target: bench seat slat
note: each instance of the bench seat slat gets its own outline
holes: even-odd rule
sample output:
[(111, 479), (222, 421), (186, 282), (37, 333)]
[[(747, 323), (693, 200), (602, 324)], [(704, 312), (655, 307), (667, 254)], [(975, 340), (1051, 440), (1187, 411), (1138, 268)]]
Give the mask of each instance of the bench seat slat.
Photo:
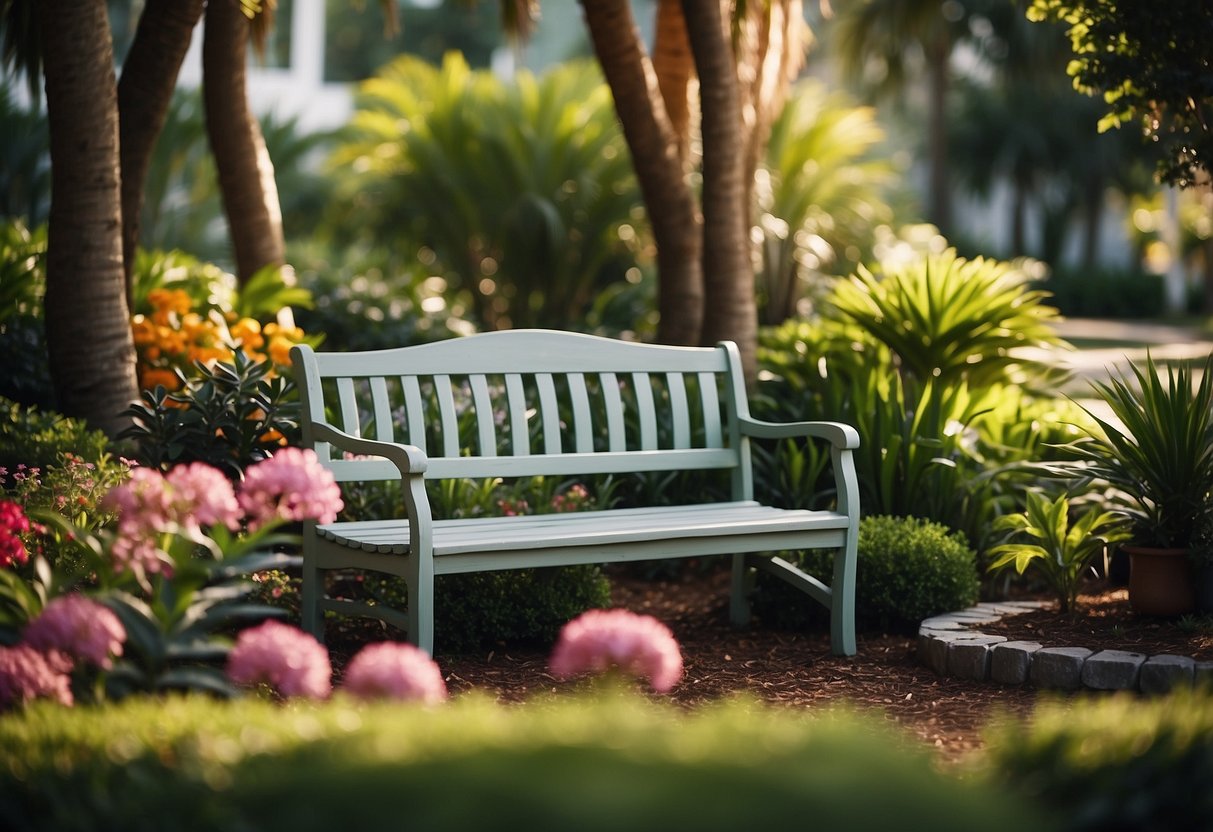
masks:
[[(434, 557), (477, 552), (504, 552), (561, 547), (610, 545), (642, 541), (666, 540), (673, 541), (723, 535), (749, 535), (847, 528), (848, 517), (831, 512), (779, 509), (744, 503), (677, 507), (668, 510), (648, 509), (443, 521), (434, 522)], [(324, 539), (352, 549), (397, 554), (408, 553), (408, 526), (404, 521), (333, 524), (316, 529)]]

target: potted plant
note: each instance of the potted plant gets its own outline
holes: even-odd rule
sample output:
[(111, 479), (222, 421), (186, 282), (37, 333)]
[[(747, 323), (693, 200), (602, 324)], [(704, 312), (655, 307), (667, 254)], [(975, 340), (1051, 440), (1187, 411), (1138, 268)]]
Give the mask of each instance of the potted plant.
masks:
[(1196, 607), (1190, 550), (1208, 512), (1213, 484), (1213, 355), (1195, 372), (1185, 364), (1167, 366), (1164, 377), (1147, 351), (1146, 366), (1092, 385), (1113, 418), (1105, 418), (1085, 407), (1099, 429), (1073, 446), (1087, 476), (1108, 486), (1111, 509), (1129, 518), (1131, 538), (1123, 548), (1130, 556), (1129, 596), (1131, 605), (1142, 614), (1177, 617)]

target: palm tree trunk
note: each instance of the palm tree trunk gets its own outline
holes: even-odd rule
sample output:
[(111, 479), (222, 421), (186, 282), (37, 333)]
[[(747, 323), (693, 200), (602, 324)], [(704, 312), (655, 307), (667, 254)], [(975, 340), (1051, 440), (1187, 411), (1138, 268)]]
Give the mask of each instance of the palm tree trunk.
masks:
[(691, 116), (689, 90), (691, 77), (694, 73), (694, 62), (687, 36), (686, 27), (680, 0), (658, 0), (652, 63), (667, 115), (678, 143), (678, 154), (685, 173), (690, 171), (690, 130)]
[(113, 436), (128, 424), (121, 414), (137, 396), (134, 353), (123, 269), (117, 92), (105, 0), (45, 0), (37, 5), (43, 49), (52, 172), (52, 200), (49, 220), (45, 320), (50, 370), (59, 410)]
[(285, 264), (285, 246), (280, 207), (271, 163), (258, 123), (250, 111), (247, 98), (246, 67), (251, 24), (242, 11), (238, 0), (211, 0), (207, 3), (203, 55), (203, 87), (208, 137), (215, 160), (236, 263), (237, 276), (242, 284), (264, 266)]
[(121, 175), (122, 181), (123, 254), (128, 303), (131, 297), (131, 279), (135, 252), (138, 245), (146, 179), (153, 148), (165, 121), (179, 70), (189, 46), (193, 30), (201, 15), (205, 0), (147, 0), (140, 16), (135, 36), (125, 60), (118, 88)]
[(754, 273), (750, 256), (748, 211), (743, 152), (743, 140), (737, 70), (719, 0), (684, 0), (684, 13), (700, 83), (703, 153), (704, 283), (705, 289), (705, 308), (702, 343), (711, 344), (723, 339), (737, 342), (748, 383), (756, 379), (757, 315), (754, 293)]
[(704, 295), (700, 222), (696, 212), (694, 199), (679, 159), (677, 139), (663, 105), (655, 73), (642, 44), (628, 0), (582, 0), (583, 10), (596, 54), (614, 98), (616, 110), (629, 148), (656, 243), (659, 275), (658, 307), (660, 318), (657, 339), (668, 344), (697, 344), (701, 341)]

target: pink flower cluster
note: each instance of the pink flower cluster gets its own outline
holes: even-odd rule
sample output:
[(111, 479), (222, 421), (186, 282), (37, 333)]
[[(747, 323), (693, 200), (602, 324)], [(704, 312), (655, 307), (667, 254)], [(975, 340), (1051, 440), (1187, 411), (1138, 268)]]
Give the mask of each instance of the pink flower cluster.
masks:
[(43, 653), (60, 652), (77, 660), (105, 669), (112, 668), (112, 656), (122, 656), (126, 633), (116, 613), (101, 604), (78, 594), (70, 594), (52, 599), (40, 615), (29, 624), (24, 635), (24, 642)]
[(293, 521), (313, 518), (322, 523), (333, 522), (343, 506), (340, 490), (331, 473), (320, 462), (314, 451), (288, 447), (278, 452), (272, 457), (248, 468), (238, 499), (240, 506), (249, 518), (249, 527), (254, 529), (274, 520)]
[(51, 698), (67, 706), (74, 704), (69, 675), (77, 661), (107, 669), (112, 667), (112, 656), (122, 655), (126, 634), (116, 614), (97, 602), (75, 593), (53, 599), (26, 628), (23, 642), (15, 647), (0, 647), (0, 709), (23, 704), (35, 698)]
[(9, 500), (0, 500), (0, 568), (7, 568), (27, 562), (28, 554), (20, 535), (30, 531), (30, 523), (19, 503)]
[(554, 495), (551, 501), (551, 507), (554, 512), (559, 513), (575, 512), (584, 509), (593, 501), (585, 486), (576, 482), (563, 493)]
[(139, 574), (162, 572), (172, 565), (160, 542), (165, 533), (196, 537), (206, 528), (221, 527), (236, 530), (245, 518), (251, 531), (272, 522), (314, 518), (331, 523), (342, 507), (340, 491), (331, 473), (321, 465), (314, 451), (287, 447), (270, 458), (248, 468), (238, 495), (228, 479), (218, 469), (199, 462), (178, 466), (164, 474), (149, 468), (135, 468), (128, 481), (110, 490), (101, 505), (118, 514), (118, 535), (112, 550), (116, 570), (129, 569)]
[(562, 630), (549, 661), (550, 669), (556, 677), (564, 679), (584, 673), (600, 673), (614, 669), (635, 677), (647, 679), (657, 693), (666, 693), (676, 685), (683, 673), (683, 662), (678, 644), (669, 628), (651, 616), (641, 615), (622, 609), (590, 610), (569, 622)]
[(0, 709), (21, 705), (37, 698), (51, 698), (70, 708), (74, 702), (67, 673), (71, 665), (58, 654), (44, 654), (25, 643), (10, 647), (0, 647)]
[(331, 664), (327, 651), (314, 637), (294, 627), (271, 619), (257, 626), (244, 630), (239, 636), (228, 657), (227, 677), (237, 684), (244, 685), (267, 684), (283, 697), (327, 698), (331, 691)]
[(343, 689), (355, 697), (362, 699), (390, 699), (435, 704), (447, 699), (447, 690), (442, 674), (436, 663), (421, 649), (409, 644), (383, 642), (365, 646), (350, 662), (346, 669)]
[[(332, 692), (332, 668), (328, 653), (317, 640), (297, 628), (272, 619), (241, 633), (228, 657), (227, 676), (235, 684), (247, 686), (266, 684), (282, 697), (327, 698)], [(439, 668), (425, 652), (413, 645), (384, 642), (366, 646), (350, 661), (345, 671), (343, 689), (355, 698), (364, 700), (387, 699), (435, 704), (447, 699), (447, 689)]]

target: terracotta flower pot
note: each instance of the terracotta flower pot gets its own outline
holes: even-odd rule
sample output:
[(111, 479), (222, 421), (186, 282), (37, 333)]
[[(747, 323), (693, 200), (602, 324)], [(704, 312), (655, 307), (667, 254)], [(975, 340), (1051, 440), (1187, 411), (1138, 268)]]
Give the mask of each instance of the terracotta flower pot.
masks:
[(1195, 584), (1187, 549), (1159, 548), (1126, 545), (1122, 548), (1130, 555), (1129, 598), (1131, 607), (1140, 614), (1164, 617), (1175, 617), (1194, 611), (1196, 604)]

